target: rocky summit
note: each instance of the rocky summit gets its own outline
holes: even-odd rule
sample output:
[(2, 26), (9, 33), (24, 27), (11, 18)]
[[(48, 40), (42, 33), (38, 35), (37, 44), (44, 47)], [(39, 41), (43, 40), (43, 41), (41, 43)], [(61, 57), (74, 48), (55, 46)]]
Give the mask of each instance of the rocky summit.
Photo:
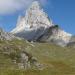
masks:
[(29, 41), (35, 41), (39, 40), (41, 42), (45, 42), (54, 43), (58, 45), (65, 46), (69, 43), (72, 36), (72, 34), (66, 32), (57, 25), (53, 24), (52, 20), (51, 20), (41, 7), (40, 3), (38, 1), (34, 1), (29, 7), (26, 12), (25, 15), (26, 16), (19, 16), (17, 23), (16, 28), (15, 28), (10, 32), (13, 34), (17, 36), (25, 39)]

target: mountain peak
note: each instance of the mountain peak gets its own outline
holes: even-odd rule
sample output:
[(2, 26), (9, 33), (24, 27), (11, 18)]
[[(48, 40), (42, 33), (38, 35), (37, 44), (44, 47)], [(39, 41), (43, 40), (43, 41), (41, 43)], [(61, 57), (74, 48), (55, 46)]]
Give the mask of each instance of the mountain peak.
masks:
[(21, 31), (25, 30), (29, 31), (27, 30), (31, 31), (29, 30), (35, 30), (41, 27), (47, 28), (48, 27), (52, 26), (52, 22), (48, 17), (48, 16), (43, 10), (40, 5), (39, 1), (36, 1), (32, 2), (32, 3), (26, 11), (25, 16), (23, 17), (20, 16), (18, 20), (16, 28), (11, 31), (13, 33), (17, 33)]
[(45, 13), (41, 7), (39, 2), (38, 1), (34, 1), (27, 10), (26, 13), (26, 17), (25, 15), (26, 21), (26, 22), (29, 26), (30, 25), (31, 28), (36, 28), (41, 26), (46, 27), (52, 26), (52, 20), (51, 22), (48, 18), (48, 15)]
[(35, 9), (38, 8), (39, 10), (40, 6), (40, 2), (38, 1), (33, 1), (31, 7), (31, 8)]
[(53, 41), (55, 43), (62, 45), (64, 44), (65, 45), (68, 43), (71, 38), (72, 35), (59, 28), (58, 26), (55, 26), (52, 22), (48, 17), (48, 16), (41, 7), (39, 1), (36, 1), (32, 2), (32, 3), (26, 11), (25, 16), (23, 17), (20, 16), (18, 20), (16, 28), (13, 29), (12, 32), (14, 34), (17, 36), (24, 38), (27, 40), (31, 41), (35, 41), (39, 40), (47, 42), (49, 42)]

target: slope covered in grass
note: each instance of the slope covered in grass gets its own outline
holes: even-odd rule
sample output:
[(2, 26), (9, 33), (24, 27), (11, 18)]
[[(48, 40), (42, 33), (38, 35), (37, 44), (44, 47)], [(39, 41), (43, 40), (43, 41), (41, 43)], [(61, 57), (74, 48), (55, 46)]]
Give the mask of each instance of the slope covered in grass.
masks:
[[(65, 47), (67, 48), (60, 47), (56, 45), (47, 43), (37, 43), (29, 42), (22, 40), (14, 40), (10, 41), (0, 41), (0, 75), (75, 75), (75, 49), (70, 47)], [(22, 51), (25, 51), (30, 54), (37, 58), (38, 61), (46, 67), (42, 70), (30, 69), (29, 70), (19, 69), (18, 68), (17, 64), (15, 64), (11, 61), (13, 60), (10, 58), (15, 56), (15, 54), (13, 56), (9, 56), (10, 51), (12, 53), (16, 53), (17, 54)]]

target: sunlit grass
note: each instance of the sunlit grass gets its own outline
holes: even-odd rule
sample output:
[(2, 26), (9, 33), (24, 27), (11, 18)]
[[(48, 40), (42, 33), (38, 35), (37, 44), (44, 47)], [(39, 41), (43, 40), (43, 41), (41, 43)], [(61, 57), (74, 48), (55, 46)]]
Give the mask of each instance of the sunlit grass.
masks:
[[(30, 43), (20, 40), (14, 40), (12, 41), (7, 41), (5, 42), (1, 41), (0, 44), (0, 75), (75, 75), (75, 49), (70, 47), (66, 47), (64, 48), (56, 45), (45, 43)], [(43, 70), (36, 70), (32, 69), (28, 70), (22, 70), (18, 69), (18, 68), (12, 61), (11, 57), (6, 55), (4, 52), (12, 52), (17, 54), (22, 51), (24, 51), (22, 50), (26, 51), (31, 54), (35, 57), (37, 58), (38, 62), (39, 62), (45, 65), (47, 67)], [(13, 55), (15, 56), (14, 53)]]

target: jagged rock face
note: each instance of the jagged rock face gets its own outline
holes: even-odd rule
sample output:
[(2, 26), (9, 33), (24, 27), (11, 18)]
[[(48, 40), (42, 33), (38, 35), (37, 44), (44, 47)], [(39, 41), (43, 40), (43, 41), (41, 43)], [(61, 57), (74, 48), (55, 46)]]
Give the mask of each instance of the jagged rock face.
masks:
[(34, 1), (31, 6), (30, 6), (26, 12), (25, 16), (23, 17), (20, 16), (18, 20), (18, 22), (16, 28), (11, 31), (13, 34), (16, 33), (14, 34), (24, 31), (22, 30), (27, 31), (35, 30), (41, 27), (47, 28), (48, 27), (52, 26), (52, 21), (49, 20), (47, 15), (43, 10), (43, 8), (42, 10), (38, 1)]
[(72, 36), (69, 43), (66, 45), (73, 48), (75, 48), (75, 36)]
[(68, 33), (67, 33), (61, 29), (57, 26), (56, 27), (53, 23), (52, 25), (52, 21), (48, 18), (47, 14), (42, 10), (44, 9), (41, 9), (40, 4), (39, 5), (38, 1), (34, 1), (31, 6), (30, 6), (26, 12), (26, 15), (23, 17), (20, 16), (18, 20), (18, 22), (16, 28), (11, 31), (11, 33), (15, 34), (15, 35), (30, 41), (35, 41), (48, 42), (52, 42), (56, 44), (65, 46), (68, 42), (69, 44), (69, 40), (70, 40), (72, 35)]
[[(44, 68), (43, 64), (39, 63), (36, 57), (34, 57), (30, 54), (24, 51), (21, 52), (17, 54), (13, 53), (9, 53), (9, 55), (15, 65), (16, 63), (19, 69), (26, 69), (24, 70), (30, 69), (34, 67), (35, 67), (35, 68), (40, 70)], [(14, 56), (13, 57), (13, 55), (14, 55)]]
[(32, 3), (32, 4), (26, 12), (26, 20), (27, 24), (29, 24), (31, 28), (36, 28), (43, 27), (47, 27), (52, 26), (52, 22), (49, 21), (48, 17), (44, 11), (43, 10), (42, 8), (41, 10), (40, 4), (36, 1)]
[(10, 33), (4, 32), (0, 27), (0, 40), (8, 40), (17, 39), (19, 39)]
[(69, 43), (70, 40), (72, 36), (71, 34), (67, 33), (61, 29), (60, 29), (58, 25), (54, 25), (56, 26), (53, 26), (49, 28), (46, 29), (43, 35), (40, 36), (37, 40), (37, 41), (46, 42), (53, 43), (59, 45), (64, 46), (68, 43)]

